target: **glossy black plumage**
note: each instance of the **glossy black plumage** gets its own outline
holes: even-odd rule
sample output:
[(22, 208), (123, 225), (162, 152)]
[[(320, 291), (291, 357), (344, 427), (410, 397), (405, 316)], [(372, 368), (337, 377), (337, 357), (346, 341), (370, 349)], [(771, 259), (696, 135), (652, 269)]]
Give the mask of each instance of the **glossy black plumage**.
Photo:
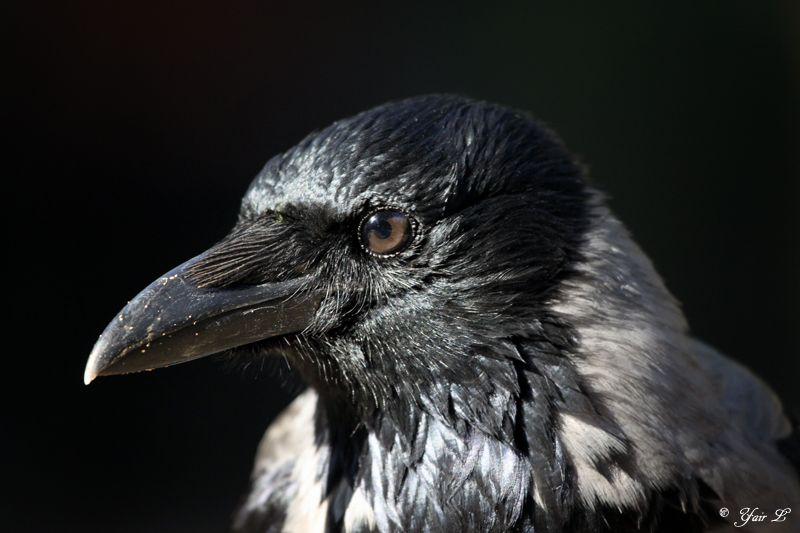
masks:
[[(587, 185), (582, 169), (554, 134), (523, 113), (454, 96), (428, 96), (390, 103), (331, 125), (269, 161), (245, 195), (237, 224), (230, 234), (188, 267), (185, 280), (196, 294), (220, 295), (247, 287), (274, 287), (305, 280), (288, 299), (320, 302), (313, 317), (303, 315), (303, 330), (287, 328), (239, 351), (239, 358), (283, 356), (316, 396), (305, 396), (306, 419), (293, 412), (266, 436), (254, 476), (253, 491), (237, 516), (235, 528), (244, 532), (299, 530), (303, 514), (322, 513), (323, 530), (436, 531), (702, 531), (720, 521), (715, 509), (721, 502), (713, 459), (691, 463), (682, 456), (686, 443), (705, 453), (717, 413), (703, 399), (688, 403), (686, 419), (699, 430), (686, 429), (665, 413), (690, 383), (681, 368), (698, 366), (679, 311), (651, 267), (611, 215), (602, 210), (602, 198)], [(385, 257), (364, 248), (362, 223), (382, 209), (409, 215), (413, 237)], [(731, 370), (736, 385), (765, 405), (768, 392)], [(641, 420), (629, 403), (632, 396), (653, 404)], [(780, 426), (773, 408), (764, 407), (764, 426)], [(624, 389), (597, 387), (622, 375)], [(270, 308), (265, 313), (281, 321), (281, 311)], [(703, 364), (722, 365), (710, 355)]]
[[(532, 366), (530, 351), (557, 357), (571, 343), (569, 327), (548, 316), (543, 304), (562, 276), (567, 275), (586, 222), (586, 195), (579, 167), (551, 133), (520, 113), (455, 97), (431, 96), (390, 104), (337, 123), (269, 162), (245, 197), (239, 229), (218, 247), (220, 259), (258, 242), (231, 280), (208, 275), (201, 282), (221, 285), (244, 280), (255, 284), (301, 266), (324, 280), (329, 269), (343, 287), (334, 305), (318, 314), (318, 329), (326, 333), (288, 342), (300, 355), (290, 356), (305, 379), (316, 386), (325, 402), (336, 405), (336, 419), (328, 423), (332, 448), (351, 450), (332, 461), (326, 485), (346, 491), (361, 477), (385, 500), (377, 522), (411, 530), (424, 527), (504, 530), (520, 522), (556, 525), (570, 517), (569, 472), (554, 442), (550, 382)], [(355, 247), (353, 229), (364, 212), (385, 205), (411, 209), (420, 224), (419, 237), (406, 253), (386, 261), (365, 256)], [(533, 512), (530, 496), (519, 491), (531, 482), (563, 485), (563, 492), (553, 496), (552, 517)], [(473, 477), (470, 473), (481, 454), (508, 458), (513, 474), (525, 480), (510, 484), (490, 470)], [(262, 224), (278, 209), (290, 227), (275, 241), (258, 241), (248, 234), (267, 231)], [(420, 483), (427, 475), (441, 488), (427, 492), (422, 506), (413, 492), (393, 501), (395, 487)], [(256, 255), (273, 246), (293, 251), (283, 257), (288, 266), (265, 265)], [(375, 435), (381, 450), (364, 451), (365, 430)], [(420, 463), (425, 446), (434, 446), (440, 454), (434, 461)], [(353, 368), (357, 352), (366, 356), (367, 368)], [(213, 251), (205, 272), (216, 272)], [(380, 466), (381, 477), (375, 480), (370, 469)], [(336, 525), (343, 517), (332, 515), (329, 523)], [(338, 476), (352, 478), (340, 486)]]

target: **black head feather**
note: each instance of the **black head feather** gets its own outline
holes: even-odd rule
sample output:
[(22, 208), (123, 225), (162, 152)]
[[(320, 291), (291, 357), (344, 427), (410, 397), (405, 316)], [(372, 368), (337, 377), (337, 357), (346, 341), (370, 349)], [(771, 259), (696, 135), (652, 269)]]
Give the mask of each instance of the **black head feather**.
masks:
[[(364, 393), (370, 406), (396, 396), (401, 383), (410, 399), (417, 399), (422, 388), (447, 382), (460, 384), (485, 381), (482, 365), (509, 359), (503, 339), (523, 333), (531, 337), (531, 328), (547, 329), (540, 307), (574, 260), (586, 223), (587, 195), (579, 167), (553, 134), (526, 115), (493, 105), (452, 96), (429, 96), (388, 104), (339, 122), (311, 136), (287, 152), (272, 159), (254, 181), (244, 199), (238, 227), (193, 269), (199, 282), (206, 286), (265, 282), (311, 272), (326, 294), (315, 326), (304, 338), (301, 346), (313, 348), (314, 372), (324, 372), (323, 381), (334, 388)], [(358, 226), (366, 213), (387, 206), (403, 209), (417, 221), (415, 238), (409, 247), (395, 258), (376, 258), (364, 253), (358, 242)]]

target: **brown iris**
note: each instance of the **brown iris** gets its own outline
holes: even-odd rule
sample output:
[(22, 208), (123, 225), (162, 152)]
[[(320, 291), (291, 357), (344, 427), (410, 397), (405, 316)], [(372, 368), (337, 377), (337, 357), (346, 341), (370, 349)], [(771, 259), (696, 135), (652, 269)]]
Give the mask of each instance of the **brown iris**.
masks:
[(409, 216), (401, 211), (388, 209), (377, 211), (365, 219), (361, 227), (361, 238), (363, 246), (372, 253), (379, 255), (387, 255), (400, 252), (410, 242), (413, 235), (413, 229)]

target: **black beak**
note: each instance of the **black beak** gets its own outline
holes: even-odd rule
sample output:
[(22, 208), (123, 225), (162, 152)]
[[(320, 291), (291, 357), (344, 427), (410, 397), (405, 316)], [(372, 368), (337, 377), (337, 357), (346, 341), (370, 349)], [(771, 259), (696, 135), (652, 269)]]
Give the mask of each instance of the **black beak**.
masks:
[(156, 280), (130, 301), (106, 328), (94, 346), (86, 365), (84, 381), (87, 385), (98, 376), (130, 373), (174, 365), (268, 338), (300, 332), (310, 325), (319, 303), (319, 297), (309, 290), (310, 280), (308, 276), (275, 283), (217, 289), (199, 287), (191, 281), (190, 268), (202, 255), (183, 264)]

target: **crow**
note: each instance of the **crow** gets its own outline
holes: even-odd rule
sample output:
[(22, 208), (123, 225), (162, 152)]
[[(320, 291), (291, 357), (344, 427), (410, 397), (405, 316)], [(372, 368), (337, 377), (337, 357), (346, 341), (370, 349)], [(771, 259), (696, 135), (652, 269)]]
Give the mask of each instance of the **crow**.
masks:
[(283, 357), (307, 386), (266, 431), (256, 458), (251, 489), (232, 523), (235, 531), (502, 531), (567, 532), (742, 531), (759, 525), (770, 531), (799, 531), (787, 509), (800, 505), (797, 432), (772, 391), (748, 370), (690, 336), (684, 316), (653, 267), (557, 136), (529, 115), (497, 105), (450, 95), (430, 95), (388, 103), (331, 125), (270, 160), (245, 193), (236, 227), (216, 245), (156, 280), (125, 306), (100, 336), (87, 363), (84, 380), (162, 367), (230, 350), (245, 358)]

